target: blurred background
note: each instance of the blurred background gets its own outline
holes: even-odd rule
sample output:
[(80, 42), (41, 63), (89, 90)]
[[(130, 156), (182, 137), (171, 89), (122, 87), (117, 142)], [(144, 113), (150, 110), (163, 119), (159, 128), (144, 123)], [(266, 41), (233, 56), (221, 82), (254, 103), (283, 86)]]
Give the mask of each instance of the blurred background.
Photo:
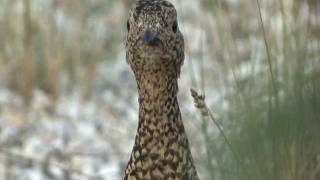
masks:
[[(171, 0), (176, 7), (179, 15), (179, 26), (185, 37), (186, 43), (186, 57), (179, 83), (180, 87), (179, 98), (183, 119), (192, 149), (194, 159), (200, 178), (206, 180), (319, 180), (320, 176), (320, 0), (252, 0), (248, 1), (232, 0)], [(127, 12), (135, 0), (0, 0), (0, 179), (9, 180), (78, 179), (115, 180), (120, 179), (131, 152), (138, 122), (138, 106), (136, 86), (133, 75), (125, 60), (124, 42)], [(195, 108), (189, 91), (191, 87), (205, 95), (207, 104), (214, 117), (204, 116)]]

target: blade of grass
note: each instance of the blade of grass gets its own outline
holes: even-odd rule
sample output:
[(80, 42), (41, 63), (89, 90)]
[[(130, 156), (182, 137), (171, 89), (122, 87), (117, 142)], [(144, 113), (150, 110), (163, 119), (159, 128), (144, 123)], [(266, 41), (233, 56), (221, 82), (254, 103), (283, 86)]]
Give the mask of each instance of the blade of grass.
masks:
[(256, 0), (259, 16), (260, 27), (263, 34), (264, 42), (266, 50), (267, 57), (269, 70), (270, 75), (272, 82), (273, 92), (276, 93), (277, 91), (275, 83), (275, 80), (272, 66), (271, 55), (269, 46), (266, 35), (264, 24), (262, 17), (261, 9), (260, 0)]

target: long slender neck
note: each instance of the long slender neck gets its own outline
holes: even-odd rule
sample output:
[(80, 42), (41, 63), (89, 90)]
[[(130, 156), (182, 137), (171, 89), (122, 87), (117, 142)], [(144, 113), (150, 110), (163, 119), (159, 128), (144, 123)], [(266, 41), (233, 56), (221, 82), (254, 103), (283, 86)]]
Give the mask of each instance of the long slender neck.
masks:
[[(177, 80), (172, 74), (166, 73), (156, 73), (154, 74), (144, 74), (142, 77), (141, 75), (139, 80), (137, 77), (138, 90), (139, 96), (139, 101), (140, 109), (146, 110), (147, 112), (151, 111), (155, 113), (155, 115), (160, 115), (164, 113), (168, 113), (172, 106), (178, 106), (177, 99), (178, 85)], [(174, 110), (179, 110), (178, 108)]]
[(125, 179), (169, 179), (169, 177), (180, 180), (184, 179), (189, 180), (195, 180), (197, 177), (191, 154), (187, 137), (182, 121), (177, 99), (177, 94), (178, 90), (177, 79), (171, 74), (158, 72), (158, 73), (138, 75), (136, 73), (136, 78), (138, 86), (139, 98), (139, 123), (134, 146), (128, 166), (127, 164)]
[(181, 118), (180, 111), (178, 103), (177, 98), (178, 87), (177, 80), (172, 74), (159, 72), (151, 75), (145, 74), (139, 77), (142, 79), (137, 78), (139, 97), (139, 120), (138, 135), (154, 137), (157, 137), (161, 139), (166, 138), (165, 133), (169, 131), (184, 133), (184, 130)]

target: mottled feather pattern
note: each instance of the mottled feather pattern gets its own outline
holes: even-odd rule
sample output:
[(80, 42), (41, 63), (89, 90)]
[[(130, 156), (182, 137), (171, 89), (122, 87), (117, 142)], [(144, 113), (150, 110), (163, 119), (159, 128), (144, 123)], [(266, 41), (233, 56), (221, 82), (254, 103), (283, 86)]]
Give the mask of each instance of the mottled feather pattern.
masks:
[[(135, 76), (137, 84), (139, 96), (139, 123), (134, 146), (123, 179), (128, 180), (168, 180), (198, 180), (198, 178), (191, 153), (187, 136), (182, 121), (177, 97), (178, 89), (178, 79), (184, 58), (184, 42), (182, 34), (177, 26), (177, 14), (175, 8), (170, 2), (163, 0), (141, 0), (130, 10), (127, 24), (126, 47), (126, 58)], [(144, 41), (143, 37), (151, 38), (152, 42), (148, 44)]]

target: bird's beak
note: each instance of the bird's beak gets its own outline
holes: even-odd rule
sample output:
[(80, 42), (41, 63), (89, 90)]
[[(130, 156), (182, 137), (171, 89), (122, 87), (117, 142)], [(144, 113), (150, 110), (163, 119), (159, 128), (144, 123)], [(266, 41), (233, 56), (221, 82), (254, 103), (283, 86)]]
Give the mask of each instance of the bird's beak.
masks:
[(159, 39), (157, 36), (158, 36), (158, 33), (149, 29), (146, 29), (144, 33), (143, 32), (143, 36), (142, 38), (144, 43), (151, 46), (157, 46), (160, 40)]

